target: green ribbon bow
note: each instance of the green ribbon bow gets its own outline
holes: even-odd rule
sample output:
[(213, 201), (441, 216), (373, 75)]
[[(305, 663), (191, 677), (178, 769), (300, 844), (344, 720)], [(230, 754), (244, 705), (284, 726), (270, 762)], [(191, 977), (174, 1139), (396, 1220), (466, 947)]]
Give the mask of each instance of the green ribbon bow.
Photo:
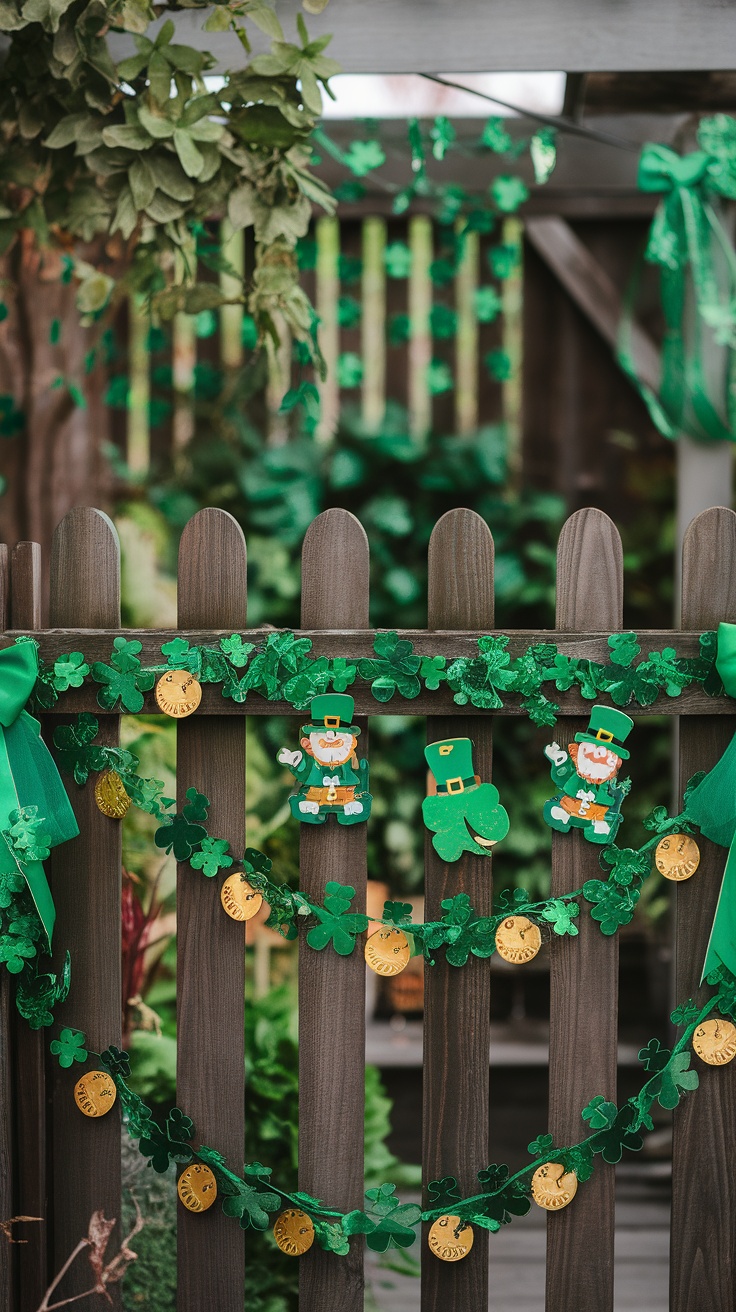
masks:
[[(618, 361), (640, 392), (658, 429), (670, 439), (684, 432), (701, 441), (736, 440), (736, 403), (732, 395), (733, 352), (736, 345), (736, 253), (712, 203), (714, 197), (736, 198), (736, 121), (722, 114), (702, 121), (698, 133), (700, 149), (682, 157), (666, 145), (647, 143), (642, 149), (637, 184), (642, 191), (663, 194), (651, 226), (644, 259), (658, 266), (665, 327), (661, 356), (661, 379), (658, 396), (637, 376), (632, 347), (633, 308), (641, 276), (641, 263), (637, 269), (625, 298), (618, 348)], [(726, 351), (720, 358), (705, 359), (704, 346), (712, 343)], [(704, 342), (704, 329), (711, 331)]]
[(41, 821), (45, 846), (52, 847), (77, 835), (79, 831), (73, 811), (55, 764), (40, 734), (40, 723), (23, 709), (33, 689), (38, 673), (37, 651), (33, 642), (23, 642), (0, 651), (0, 835), (0, 874), (20, 872), (25, 878), (45, 932), (50, 950), (55, 917), (54, 903), (42, 862), (37, 859), (23, 860), (21, 846), (15, 849), (9, 832), (13, 824), (12, 813), (22, 814), (25, 808), (34, 808), (33, 817)]
[[(729, 850), (700, 983), (719, 966), (724, 966), (736, 977), (736, 733), (733, 738), (720, 760), (687, 798), (686, 817), (694, 822), (706, 837)], [(736, 697), (736, 624), (721, 623), (718, 630), (716, 666), (729, 696)]]

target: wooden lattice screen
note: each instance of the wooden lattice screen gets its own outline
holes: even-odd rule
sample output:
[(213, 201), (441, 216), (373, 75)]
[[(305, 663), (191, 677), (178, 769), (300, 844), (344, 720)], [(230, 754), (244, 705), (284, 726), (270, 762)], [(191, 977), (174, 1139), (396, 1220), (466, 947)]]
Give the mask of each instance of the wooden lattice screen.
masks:
[[(120, 1127), (117, 1109), (97, 1123), (78, 1115), (66, 1074), (45, 1064), (46, 1038), (15, 1023), (7, 971), (0, 974), (0, 1219), (20, 1213), (47, 1218), (24, 1246), (0, 1251), (0, 1312), (35, 1312), (49, 1271), (58, 1269), (96, 1209), (120, 1217)], [(178, 1102), (194, 1119), (201, 1141), (221, 1149), (236, 1170), (243, 1159), (244, 946), (242, 926), (223, 916), (213, 884), (182, 863), (178, 881)], [(300, 1186), (343, 1210), (361, 1206), (365, 1043), (363, 954), (316, 953), (300, 944)], [(702, 1071), (699, 1091), (674, 1115), (672, 1312), (731, 1312), (734, 1307), (736, 1064)], [(423, 1132), (425, 1181), (455, 1173), (464, 1192), (473, 1192), (474, 1172), (489, 1159), (490, 963), (473, 958), (463, 970), (439, 960), (426, 977)], [(51, 878), (58, 911), (56, 942), (73, 953), (73, 990), (58, 1019), (83, 1027), (96, 1049), (120, 1041), (120, 828), (97, 810), (92, 792), (70, 788), (82, 835), (53, 856)], [(120, 624), (118, 543), (112, 523), (96, 510), (76, 509), (57, 528), (51, 565), (51, 629), (41, 630), (39, 549), (26, 542), (0, 558), (0, 614), (7, 644), (18, 631), (33, 632), (45, 658), (80, 648), (89, 660), (106, 659)], [(555, 941), (551, 956), (550, 1129), (558, 1143), (578, 1138), (580, 1108), (596, 1093), (616, 1098), (618, 945), (583, 915), (578, 938)], [(581, 510), (564, 525), (558, 548), (557, 631), (511, 633), (510, 652), (550, 638), (569, 656), (606, 659), (606, 636), (622, 624), (623, 564), (618, 530), (601, 511)], [(362, 526), (346, 512), (331, 509), (310, 525), (303, 551), (302, 624), (318, 655), (370, 656), (368, 545)], [(457, 509), (436, 524), (429, 548), (429, 630), (410, 633), (418, 652), (471, 655), (478, 633), (493, 631), (493, 540), (487, 524), (470, 511)], [(548, 1220), (548, 1312), (610, 1312), (613, 1307), (614, 1168), (601, 1164), (569, 1208)], [(289, 706), (254, 699), (240, 707), (206, 685), (200, 712), (177, 726), (179, 792), (192, 784), (212, 798), (211, 825), (237, 848), (244, 840), (245, 714), (294, 713)], [(241, 530), (225, 512), (207, 508), (192, 518), (182, 537), (179, 559), (179, 631), (197, 643), (246, 626), (246, 550)], [(645, 649), (674, 645), (682, 657), (697, 654), (697, 633), (736, 618), (736, 513), (714, 508), (691, 523), (684, 547), (682, 630), (642, 634)], [(216, 1207), (200, 1216), (179, 1211), (179, 1312), (242, 1312), (248, 1281), (240, 1229)], [(723, 867), (724, 851), (703, 840), (699, 877), (676, 888), (676, 995), (695, 994)], [(731, 703), (694, 689), (635, 714), (680, 715), (680, 779), (715, 763), (732, 732)], [(422, 1244), (422, 1312), (485, 1312), (489, 1298), (489, 1236), (479, 1230), (470, 1256), (458, 1265), (439, 1263)], [(428, 738), (465, 733), (475, 741), (476, 763), (484, 779), (491, 778), (493, 715), (460, 711), (448, 689), (382, 706), (361, 686), (356, 693), (357, 715), (426, 714)], [(318, 897), (329, 879), (350, 880), (365, 905), (366, 829), (328, 825), (301, 834), (301, 886)], [(356, 1312), (363, 1307), (363, 1252), (354, 1238), (349, 1259), (311, 1250), (300, 1262), (302, 1312)], [(427, 847), (426, 916), (435, 919), (446, 894), (466, 890), (480, 913), (491, 911), (492, 886), (487, 859), (467, 857), (448, 867)], [(552, 888), (560, 893), (599, 873), (597, 851), (573, 834), (553, 839)], [(117, 741), (118, 718), (101, 712), (87, 686), (65, 696), (65, 712), (95, 711), (107, 742)], [(557, 736), (565, 743), (583, 726), (590, 707), (574, 690), (564, 694)], [(152, 665), (170, 632), (127, 631), (143, 643), (142, 660)], [(491, 1238), (490, 1272), (504, 1234)], [(47, 735), (59, 717), (46, 716)]]

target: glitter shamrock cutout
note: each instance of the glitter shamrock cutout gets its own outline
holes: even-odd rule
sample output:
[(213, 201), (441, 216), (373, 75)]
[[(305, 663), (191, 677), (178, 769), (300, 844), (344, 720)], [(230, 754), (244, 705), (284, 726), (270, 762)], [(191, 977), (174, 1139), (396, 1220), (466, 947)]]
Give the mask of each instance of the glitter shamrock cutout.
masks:
[(154, 1122), (150, 1122), (147, 1134), (140, 1140), (139, 1151), (145, 1156), (150, 1158), (153, 1169), (158, 1173), (164, 1173), (167, 1169), (170, 1161), (185, 1165), (191, 1161), (193, 1152), (189, 1142), (194, 1133), (193, 1121), (175, 1106), (168, 1115), (165, 1128), (160, 1127)]
[(18, 861), (25, 863), (46, 860), (50, 854), (51, 835), (45, 830), (46, 820), (38, 815), (38, 806), (29, 806), (18, 810), (14, 810), (9, 813), (10, 829), (2, 831), (9, 848)]
[(110, 712), (120, 703), (124, 709), (134, 714), (140, 713), (144, 704), (143, 693), (153, 687), (155, 680), (155, 672), (142, 670), (138, 654), (142, 649), (142, 644), (138, 641), (115, 637), (109, 665), (96, 661), (91, 668), (93, 680), (101, 685), (98, 695), (99, 705)]
[(233, 863), (233, 857), (228, 855), (229, 847), (227, 840), (204, 837), (201, 842), (199, 850), (191, 855), (190, 862), (193, 869), (201, 870), (206, 877), (214, 877), (220, 869), (229, 868)]
[(318, 951), (332, 942), (335, 951), (340, 955), (349, 956), (354, 949), (356, 936), (367, 929), (369, 921), (367, 915), (350, 912), (352, 900), (355, 896), (355, 889), (351, 886), (343, 885), (335, 881), (329, 881), (326, 886), (326, 894), (323, 907), (313, 906), (312, 908), (320, 923), (309, 930), (307, 937), (307, 944)]
[(203, 823), (208, 818), (209, 799), (194, 788), (189, 788), (186, 794), (188, 800), (182, 811), (173, 816), (155, 832), (154, 841), (156, 846), (162, 848), (168, 853), (173, 852), (177, 861), (186, 861), (196, 851), (207, 837), (207, 832)]
[(59, 1065), (63, 1068), (70, 1068), (75, 1061), (82, 1063), (87, 1060), (88, 1053), (85, 1047), (86, 1038), (83, 1032), (69, 1028), (63, 1028), (58, 1039), (53, 1040), (50, 1045), (50, 1052), (58, 1057)]
[(71, 688), (78, 688), (82, 686), (84, 679), (90, 672), (90, 668), (81, 652), (74, 652), (58, 657), (54, 663), (52, 683), (57, 692), (64, 692)]
[(0, 963), (4, 963), (11, 974), (18, 974), (22, 971), (27, 960), (34, 958), (37, 950), (35, 944), (31, 939), (12, 935), (1, 935), (0, 940)]

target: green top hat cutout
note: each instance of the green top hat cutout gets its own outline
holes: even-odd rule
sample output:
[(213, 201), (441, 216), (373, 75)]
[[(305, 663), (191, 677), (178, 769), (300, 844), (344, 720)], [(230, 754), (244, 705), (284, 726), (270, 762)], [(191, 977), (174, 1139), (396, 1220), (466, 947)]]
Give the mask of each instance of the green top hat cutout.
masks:
[(627, 760), (631, 754), (621, 744), (628, 736), (634, 724), (633, 720), (622, 711), (601, 705), (597, 705), (592, 708), (588, 730), (575, 735), (575, 742), (589, 742), (603, 745), (618, 756)]
[(303, 726), (303, 730), (308, 733), (324, 729), (337, 731), (349, 729), (354, 736), (360, 735), (360, 729), (352, 724), (352, 719), (354, 711), (354, 699), (351, 695), (336, 693), (327, 693), (315, 697), (311, 702), (310, 713), (313, 722)]
[(438, 794), (460, 792), (476, 784), (472, 755), (473, 741), (468, 738), (457, 738), (428, 744), (424, 752), (427, 763), (437, 783)]

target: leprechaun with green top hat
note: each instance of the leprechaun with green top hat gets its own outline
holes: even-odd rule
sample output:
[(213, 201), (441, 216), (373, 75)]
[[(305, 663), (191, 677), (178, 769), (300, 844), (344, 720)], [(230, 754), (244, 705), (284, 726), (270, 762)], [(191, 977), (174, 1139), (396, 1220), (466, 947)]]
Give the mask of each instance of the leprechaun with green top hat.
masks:
[(473, 743), (469, 738), (457, 738), (431, 743), (425, 749), (425, 758), (435, 780), (435, 793), (425, 798), (422, 809), (425, 825), (434, 832), (432, 844), (442, 859), (449, 862), (457, 861), (464, 851), (479, 855), (489, 855), (492, 847), (509, 833), (509, 819), (506, 811), (499, 801), (498, 791), (491, 783), (482, 783), (474, 771), (472, 755)]
[(292, 815), (303, 823), (322, 824), (330, 814), (335, 814), (339, 824), (347, 825), (366, 821), (370, 815), (372, 799), (368, 789), (368, 760), (357, 758), (356, 749), (360, 728), (352, 724), (355, 700), (347, 694), (330, 693), (317, 696), (311, 702), (310, 713), (312, 722), (301, 727), (300, 751), (282, 747), (278, 753), (278, 761), (290, 769), (300, 786), (289, 798)]
[(622, 820), (621, 805), (628, 791), (629, 780), (617, 782), (617, 774), (624, 760), (629, 759), (629, 752), (623, 745), (633, 727), (633, 720), (623, 712), (614, 708), (597, 705), (592, 708), (587, 731), (578, 733), (566, 750), (554, 742), (545, 748), (545, 754), (551, 764), (551, 778), (560, 791), (544, 805), (543, 815), (548, 825), (559, 832), (567, 832), (572, 828), (582, 828), (584, 837), (591, 842), (604, 845), (613, 842)]

